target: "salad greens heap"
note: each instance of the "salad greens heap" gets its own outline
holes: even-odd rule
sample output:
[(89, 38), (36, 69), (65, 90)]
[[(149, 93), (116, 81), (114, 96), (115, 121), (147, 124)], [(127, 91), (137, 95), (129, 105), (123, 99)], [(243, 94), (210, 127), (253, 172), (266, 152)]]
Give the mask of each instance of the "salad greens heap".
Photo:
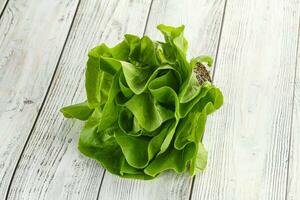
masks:
[(207, 56), (201, 56), (187, 61), (186, 54), (188, 43), (183, 34), (184, 26), (174, 27), (160, 25), (156, 28), (164, 34), (165, 42), (154, 41), (146, 36), (140, 38), (134, 35), (127, 34), (122, 42), (111, 48), (102, 44), (89, 51), (86, 72), (86, 80), (85, 84), (87, 97), (87, 101), (62, 108), (61, 111), (65, 117), (87, 121), (80, 135), (78, 149), (85, 155), (97, 161), (110, 172), (125, 178), (152, 179), (156, 177), (163, 171), (171, 169), (180, 174), (188, 169), (191, 176), (205, 168), (207, 161), (207, 152), (201, 142), (205, 126), (207, 115), (219, 108), (223, 102), (222, 92), (210, 82), (210, 77), (203, 64), (212, 65), (212, 59)]

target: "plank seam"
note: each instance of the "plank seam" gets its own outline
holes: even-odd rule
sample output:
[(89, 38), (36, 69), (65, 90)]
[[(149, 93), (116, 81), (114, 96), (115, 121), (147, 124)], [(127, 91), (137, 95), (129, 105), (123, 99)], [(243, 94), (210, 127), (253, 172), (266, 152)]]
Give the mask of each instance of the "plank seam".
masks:
[(97, 199), (99, 199), (101, 189), (103, 182), (106, 172), (106, 171), (105, 169), (102, 175), (101, 181), (99, 187), (97, 195)]
[[(221, 40), (221, 37), (222, 35), (224, 22), (226, 10), (227, 4), (227, 0), (225, 0), (224, 4), (222, 17), (221, 21), (221, 25), (219, 34), (217, 47), (215, 61), (212, 73), (212, 82), (214, 81), (215, 69), (216, 71), (218, 56)], [(187, 199), (191, 200), (192, 198), (192, 197), (194, 186), (196, 176), (195, 175), (192, 179), (192, 181), (190, 189), (189, 198)]]
[(5, 11), (8, 4), (9, 0), (7, 0), (4, 5), (0, 14), (0, 20), (2, 18), (4, 11)]
[(152, 8), (153, 0), (151, 0), (149, 8), (147, 15), (147, 16), (145, 24), (143, 33), (143, 37), (145, 35), (148, 24), (149, 19), (151, 10)]
[(287, 157), (288, 159), (287, 164), (287, 168), (286, 185), (285, 200), (287, 200), (288, 196), (289, 183), (289, 174), (290, 168), (289, 170), (290, 164), (290, 159), (291, 149), (292, 139), (293, 123), (295, 104), (295, 96), (296, 84), (298, 59), (299, 46), (300, 38), (299, 40), (300, 34), (300, 16), (299, 14), (298, 25), (297, 41), (296, 54), (296, 58), (294, 72), (293, 90), (292, 103), (291, 121), (291, 124), (289, 132), (288, 150), (288, 154)]
[[(9, 185), (7, 189), (5, 199), (7, 200), (10, 192), (11, 186), (13, 180), (19, 164), (24, 153), (25, 149), (27, 145), (38, 120), (43, 109), (47, 98), (56, 73), (62, 57), (67, 42), (74, 23), (79, 7), (81, 0), (78, 0), (78, 3), (76, 7), (72, 21), (62, 48), (57, 62), (53, 73), (49, 84), (44, 97), (33, 124), (29, 134), (22, 149), (21, 153), (16, 164), (14, 168), (13, 173), (10, 180)], [(1, 15), (0, 17), (1, 19)]]
[(193, 199), (192, 198), (192, 193), (194, 188), (195, 176), (192, 178), (191, 188), (190, 186), (189, 200)]
[(225, 0), (224, 6), (223, 10), (224, 10), (221, 23), (220, 32), (218, 40), (217, 48), (216, 53), (215, 63), (212, 74), (212, 82), (214, 81), (214, 77), (217, 64), (219, 52), (221, 38), (223, 30), (224, 21), (226, 10), (227, 4), (227, 0)]
[[(145, 35), (146, 29), (148, 25), (148, 24), (150, 13), (152, 6), (154, 0), (151, 0), (150, 5), (148, 11), (146, 20), (143, 33), (143, 37)], [(104, 168), (104, 170), (101, 181), (99, 187), (97, 194), (97, 200), (99, 199), (101, 190), (103, 184), (104, 178), (106, 174), (106, 170)]]

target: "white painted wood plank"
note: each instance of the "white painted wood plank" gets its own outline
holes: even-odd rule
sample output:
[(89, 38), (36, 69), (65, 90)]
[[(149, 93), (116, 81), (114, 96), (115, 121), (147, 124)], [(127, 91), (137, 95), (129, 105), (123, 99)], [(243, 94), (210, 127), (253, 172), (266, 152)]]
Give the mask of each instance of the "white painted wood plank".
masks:
[(300, 55), (299, 46), (300, 44), (298, 40), (298, 51), (297, 64), (295, 82), (294, 100), (293, 113), (293, 118), (292, 127), (290, 149), (289, 167), (287, 187), (287, 199), (290, 200), (296, 200), (300, 199)]
[(54, 0), (50, 1), (46, 0), (12, 0), (8, 4), (0, 21), (0, 124), (0, 196), (4, 197), (8, 187), (12, 174), (39, 110), (54, 71), (70, 27), (77, 5), (78, 0)]
[(177, 175), (172, 172), (163, 173), (160, 177), (154, 180), (148, 181), (134, 180), (130, 180), (117, 177), (106, 172), (104, 178), (102, 186), (100, 190), (99, 199), (104, 200), (142, 200), (167, 200), (188, 199), (191, 185), (192, 179), (187, 176), (189, 174)]
[(121, 1), (115, 0), (86, 0), (81, 2), (68, 40), (44, 106), (24, 152), (12, 182), (8, 199), (28, 199), (32, 200), (37, 199), (96, 199), (101, 182), (103, 169), (95, 162), (81, 155), (77, 149), (77, 144), (80, 131), (82, 127), (82, 123), (78, 121), (63, 119), (63, 115), (57, 111), (63, 106), (82, 101), (85, 97), (84, 82), (84, 73), (88, 50), (98, 44), (104, 42), (111, 45), (115, 44), (123, 38), (124, 33), (134, 33), (140, 35), (143, 33), (150, 4), (150, 0), (125, 0)]
[[(185, 24), (186, 28), (185, 32), (189, 42), (190, 46), (188, 50), (191, 56), (197, 56), (203, 54), (207, 54), (215, 56), (216, 52), (225, 1), (218, 1), (220, 0), (211, 1), (199, 0), (201, 1), (190, 0), (183, 2), (180, 0), (154, 0), (152, 6), (146, 31), (146, 34), (157, 39), (162, 39), (162, 38), (156, 29), (157, 24), (164, 23), (170, 25), (177, 25)], [(163, 174), (157, 179), (150, 181), (143, 181), (122, 179), (116, 176), (106, 173), (103, 182), (98, 199), (107, 200), (113, 200), (117, 199), (122, 200), (130, 200), (139, 199), (148, 200), (146, 199), (164, 200), (168, 199), (172, 200), (189, 198), (190, 188), (192, 180), (193, 179), (186, 174), (182, 175), (177, 175), (173, 172)]]
[(286, 189), (287, 167), (293, 98), (294, 72), (295, 65), (299, 14), (299, 1), (289, 0), (254, 0), (250, 1), (244, 0), (228, 0), (226, 9), (214, 81), (222, 90), (225, 98), (224, 107), (213, 116), (214, 119), (209, 120), (204, 140), (209, 152), (209, 162), (206, 172), (196, 177), (192, 198), (196, 200), (203, 199), (241, 200), (265, 199), (280, 200), (285, 199)]

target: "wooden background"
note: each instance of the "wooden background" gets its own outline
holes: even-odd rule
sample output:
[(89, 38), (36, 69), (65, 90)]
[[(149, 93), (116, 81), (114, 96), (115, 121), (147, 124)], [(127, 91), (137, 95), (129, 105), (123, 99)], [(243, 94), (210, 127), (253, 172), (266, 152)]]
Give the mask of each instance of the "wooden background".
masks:
[[(0, 0), (0, 199), (55, 199), (148, 200), (266, 200), (300, 200), (300, 105), (299, 26), (300, 4), (299, 0), (108, 0)], [(215, 59), (213, 74), (214, 83), (223, 90), (225, 98), (224, 106), (209, 118), (203, 142), (209, 151), (209, 161), (206, 171), (192, 179), (186, 174), (165, 173), (157, 179), (150, 181), (127, 180), (111, 175), (93, 161), (79, 154), (77, 147), (78, 138), (82, 123), (74, 120), (65, 120), (59, 110), (62, 106), (81, 101), (85, 98), (84, 85), (84, 73), (88, 50), (101, 42), (113, 45), (122, 39), (124, 33), (145, 34), (157, 39), (162, 39), (155, 27), (160, 23), (175, 25), (185, 24), (190, 56), (205, 54), (212, 55)]]

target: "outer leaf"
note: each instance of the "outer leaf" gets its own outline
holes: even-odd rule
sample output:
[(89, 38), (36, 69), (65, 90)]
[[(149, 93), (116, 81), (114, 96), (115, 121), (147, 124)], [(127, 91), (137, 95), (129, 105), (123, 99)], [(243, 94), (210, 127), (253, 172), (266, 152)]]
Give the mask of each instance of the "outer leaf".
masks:
[(155, 176), (163, 171), (171, 169), (177, 172), (177, 173), (181, 173), (185, 171), (188, 163), (192, 158), (194, 154), (195, 150), (195, 146), (192, 144), (186, 146), (186, 148), (182, 150), (170, 149), (166, 152), (157, 157), (154, 161), (149, 164), (144, 171), (145, 171), (145, 173), (151, 176)]
[(124, 76), (127, 83), (130, 89), (137, 95), (143, 93), (147, 88), (150, 82), (158, 75), (160, 71), (169, 70), (176, 70), (171, 67), (172, 66), (167, 65), (161, 66), (155, 69), (152, 68), (154, 67), (138, 67), (130, 63), (124, 62), (122, 62), (122, 67)]
[(191, 162), (190, 167), (190, 175), (193, 176), (198, 172), (202, 172), (206, 167), (207, 163), (208, 154), (203, 144), (201, 143), (199, 143), (198, 148), (197, 152), (196, 150), (196, 155)]
[(184, 55), (185, 55), (187, 50), (188, 44), (187, 40), (185, 39), (183, 35), (184, 29), (185, 28), (183, 25), (179, 27), (175, 28), (170, 26), (166, 26), (166, 25), (161, 24), (156, 27), (162, 32), (165, 37), (166, 42), (173, 43), (177, 48), (181, 50)]
[(120, 146), (128, 164), (129, 164), (135, 168), (144, 168), (148, 163), (148, 145), (149, 141), (145, 138), (139, 137), (130, 136), (120, 132), (116, 132), (115, 135), (116, 140)]
[(100, 132), (104, 131), (108, 129), (114, 129), (118, 128), (118, 118), (120, 109), (116, 103), (115, 100), (115, 98), (119, 91), (120, 91), (118, 81), (119, 77), (119, 73), (117, 73), (114, 77), (114, 79), (111, 87), (109, 92), (109, 96), (105, 105), (102, 112), (101, 118), (99, 119), (98, 126), (98, 131)]
[(81, 120), (87, 120), (91, 114), (92, 114), (94, 110), (89, 108), (88, 104), (85, 100), (85, 102), (80, 103), (69, 106), (64, 107), (61, 109), (60, 110), (64, 115), (67, 118), (75, 118)]
[(100, 93), (100, 85), (104, 75), (102, 71), (100, 71), (100, 56), (110, 56), (110, 49), (104, 44), (101, 45), (93, 49), (89, 52), (89, 58), (87, 62), (86, 76), (86, 80), (85, 84), (87, 97), (89, 106), (92, 108), (96, 108), (100, 104), (101, 100)]

